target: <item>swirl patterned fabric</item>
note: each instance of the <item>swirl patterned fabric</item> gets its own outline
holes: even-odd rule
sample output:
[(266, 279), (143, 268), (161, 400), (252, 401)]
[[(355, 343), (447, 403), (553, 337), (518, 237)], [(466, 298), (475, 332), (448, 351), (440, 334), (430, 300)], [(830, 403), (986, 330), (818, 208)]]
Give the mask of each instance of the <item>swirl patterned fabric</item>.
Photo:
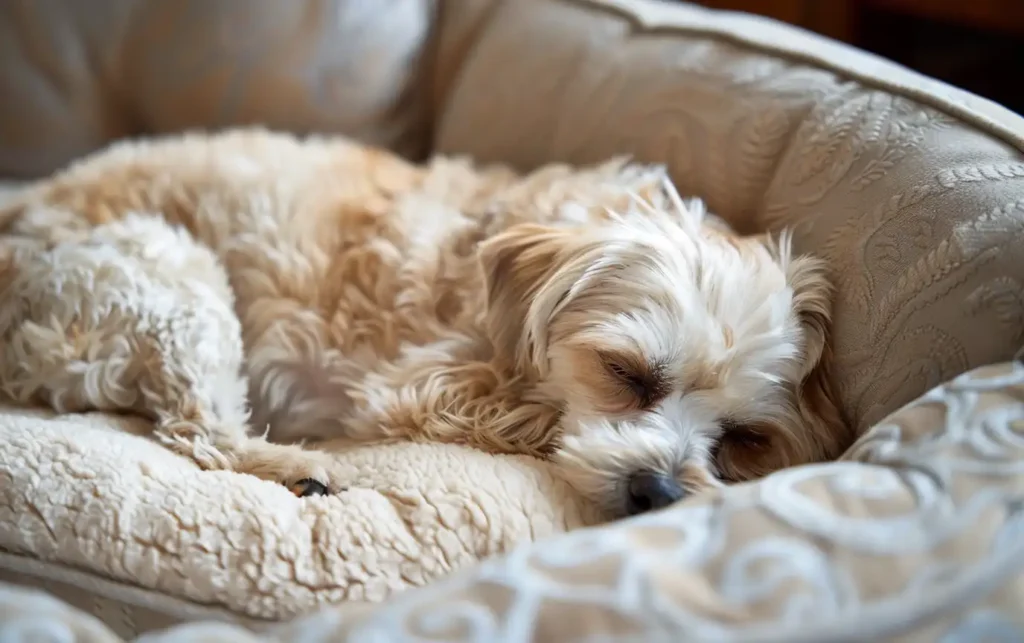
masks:
[[(715, 497), (601, 528), (581, 530), (513, 551), (510, 555), (424, 589), (411, 591), (374, 610), (361, 606), (334, 607), (259, 634), (240, 626), (211, 622), (179, 626), (139, 638), (147, 643), (183, 643), (187, 641), (321, 643), (347, 641), (485, 641), (489, 642), (614, 640), (651, 642), (689, 640), (742, 641), (1010, 641), (1024, 638), (1024, 537), (1024, 364), (1017, 361), (977, 369), (933, 390), (880, 423), (854, 446), (843, 462), (780, 472), (757, 484), (734, 487)], [(27, 642), (45, 612), (47, 632), (68, 632), (68, 640), (119, 641), (82, 613), (10, 587), (0, 592), (0, 639)], [(71, 633), (87, 630), (93, 638), (71, 638)]]
[[(144, 641), (468, 641), (678, 640), (793, 641), (851, 640), (1023, 640), (1024, 365), (1010, 360), (1024, 337), (1024, 119), (990, 103), (850, 48), (762, 19), (655, 0), (450, 0), (431, 27), (432, 2), (390, 0), (393, 10), (360, 13), (358, 0), (246, 4), (252, 41), (218, 36), (240, 16), (223, 0), (208, 2), (105, 2), (101, 12), (67, 0), (0, 4), (0, 93), (16, 98), (0, 103), (0, 174), (42, 173), (118, 135), (262, 120), (289, 129), (343, 131), (414, 154), (427, 151), (431, 128), (435, 150), (528, 167), (555, 160), (583, 163), (626, 152), (668, 165), (682, 191), (701, 195), (742, 230), (794, 226), (797, 245), (826, 257), (837, 280), (836, 373), (847, 417), (865, 433), (842, 461), (787, 471), (649, 516), (525, 546), (430, 587), (410, 591), (380, 606), (344, 604), (274, 628), (220, 611), (38, 568), (4, 571), (4, 579), (42, 587), (106, 622), (108, 630), (71, 608), (11, 588), (0, 591), (0, 638), (29, 641), (27, 623), (42, 622), (69, 640), (112, 641), (186, 620), (203, 622), (143, 635)], [(182, 49), (177, 38), (187, 32), (199, 45)]]

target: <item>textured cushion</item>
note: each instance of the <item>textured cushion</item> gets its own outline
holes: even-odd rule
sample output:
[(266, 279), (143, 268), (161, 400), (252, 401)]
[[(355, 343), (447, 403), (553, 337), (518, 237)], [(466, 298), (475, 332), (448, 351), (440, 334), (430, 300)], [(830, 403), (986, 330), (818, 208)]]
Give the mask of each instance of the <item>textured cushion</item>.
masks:
[[(146, 643), (185, 643), (189, 641), (311, 643), (354, 641), (460, 641), (515, 642), (732, 640), (737, 641), (956, 641), (969, 640), (1014, 641), (1024, 637), (1024, 539), (1020, 538), (1024, 493), (1024, 364), (1013, 362), (978, 369), (934, 390), (882, 422), (853, 448), (845, 462), (783, 471), (758, 484), (741, 486), (675, 508), (598, 529), (581, 530), (520, 549), (510, 555), (375, 608), (353, 605), (331, 608), (255, 635), (242, 625), (230, 626), (211, 622), (176, 627), (145, 637)], [(0, 636), (11, 621), (25, 623), (45, 608), (56, 628), (100, 627), (82, 614), (0, 587)]]
[[(161, 622), (146, 613), (110, 623), (117, 632), (133, 634), (181, 618), (195, 618), (197, 605), (222, 606), (222, 615), (269, 621), (285, 620), (325, 604), (353, 601), (378, 602), (401, 590), (421, 586), (521, 543), (596, 522), (592, 512), (544, 463), (525, 456), (493, 456), (461, 446), (405, 443), (352, 449), (338, 454), (339, 483), (348, 489), (330, 498), (299, 499), (282, 486), (230, 472), (198, 470), (195, 464), (149, 439), (147, 422), (98, 413), (54, 417), (51, 412), (0, 407), (0, 552), (0, 579), (40, 585), (72, 601), (83, 588), (118, 599), (134, 608), (147, 608), (154, 590), (171, 598), (168, 618)], [(141, 588), (124, 592), (124, 584)], [(77, 570), (67, 575), (60, 566)]]
[(121, 136), (250, 123), (300, 131), (342, 132), (416, 157), (426, 152), (429, 110), (425, 109), (419, 67), (432, 20), (434, 0), (247, 0), (241, 4), (232, 0), (36, 0), (0, 4), (0, 175), (30, 177), (44, 174)]
[(744, 230), (794, 226), (797, 247), (827, 258), (839, 287), (835, 341), (838, 379), (847, 418), (862, 430), (936, 385), (971, 368), (1010, 358), (1024, 336), (1024, 120), (996, 105), (851, 48), (763, 19), (656, 0), (534, 0), (500, 3), (476, 0), (473, 11), (444, 13), (442, 57), (472, 50), (460, 67), (441, 58), (437, 81), (451, 88), (438, 124), (437, 149), (529, 168), (555, 159), (583, 163), (630, 151), (643, 160), (667, 163), (682, 192), (705, 196), (713, 208)]

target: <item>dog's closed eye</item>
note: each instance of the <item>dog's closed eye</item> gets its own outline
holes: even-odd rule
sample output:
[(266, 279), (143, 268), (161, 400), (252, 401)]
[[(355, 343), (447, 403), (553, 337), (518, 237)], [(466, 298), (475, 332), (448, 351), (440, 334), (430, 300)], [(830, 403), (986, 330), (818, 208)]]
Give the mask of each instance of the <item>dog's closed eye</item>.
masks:
[(627, 361), (606, 356), (604, 360), (604, 366), (613, 379), (629, 393), (638, 408), (645, 409), (651, 406), (666, 394), (666, 383), (661, 369), (655, 365), (645, 364), (633, 364)]
[(613, 362), (607, 364), (608, 370), (622, 383), (629, 387), (632, 392), (637, 398), (646, 399), (650, 398), (650, 393), (648, 384), (643, 376), (619, 364)]
[(742, 481), (746, 477), (739, 472), (750, 470), (756, 461), (770, 449), (772, 441), (770, 435), (755, 423), (748, 423), (729, 418), (718, 420), (723, 433), (713, 450), (713, 459), (716, 463), (721, 479), (733, 482)]

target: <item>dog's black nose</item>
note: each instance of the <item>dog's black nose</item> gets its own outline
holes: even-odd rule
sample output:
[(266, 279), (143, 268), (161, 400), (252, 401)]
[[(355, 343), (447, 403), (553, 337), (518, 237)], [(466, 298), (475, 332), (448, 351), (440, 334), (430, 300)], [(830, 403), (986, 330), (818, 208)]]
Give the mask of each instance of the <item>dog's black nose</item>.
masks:
[(683, 488), (673, 477), (661, 474), (649, 472), (641, 472), (633, 475), (629, 480), (627, 494), (627, 512), (631, 515), (635, 515), (649, 511), (663, 508), (681, 499), (684, 494)]

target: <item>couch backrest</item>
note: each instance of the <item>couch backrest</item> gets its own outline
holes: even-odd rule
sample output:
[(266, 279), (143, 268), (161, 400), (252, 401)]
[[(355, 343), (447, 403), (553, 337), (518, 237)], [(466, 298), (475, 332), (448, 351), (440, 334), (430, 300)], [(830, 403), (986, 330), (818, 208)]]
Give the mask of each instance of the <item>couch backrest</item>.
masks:
[(421, 65), (433, 22), (435, 0), (161, 0), (34, 0), (0, 4), (0, 178), (41, 176), (90, 151), (123, 136), (256, 123), (283, 129), (342, 133), (420, 157), (430, 144)]

